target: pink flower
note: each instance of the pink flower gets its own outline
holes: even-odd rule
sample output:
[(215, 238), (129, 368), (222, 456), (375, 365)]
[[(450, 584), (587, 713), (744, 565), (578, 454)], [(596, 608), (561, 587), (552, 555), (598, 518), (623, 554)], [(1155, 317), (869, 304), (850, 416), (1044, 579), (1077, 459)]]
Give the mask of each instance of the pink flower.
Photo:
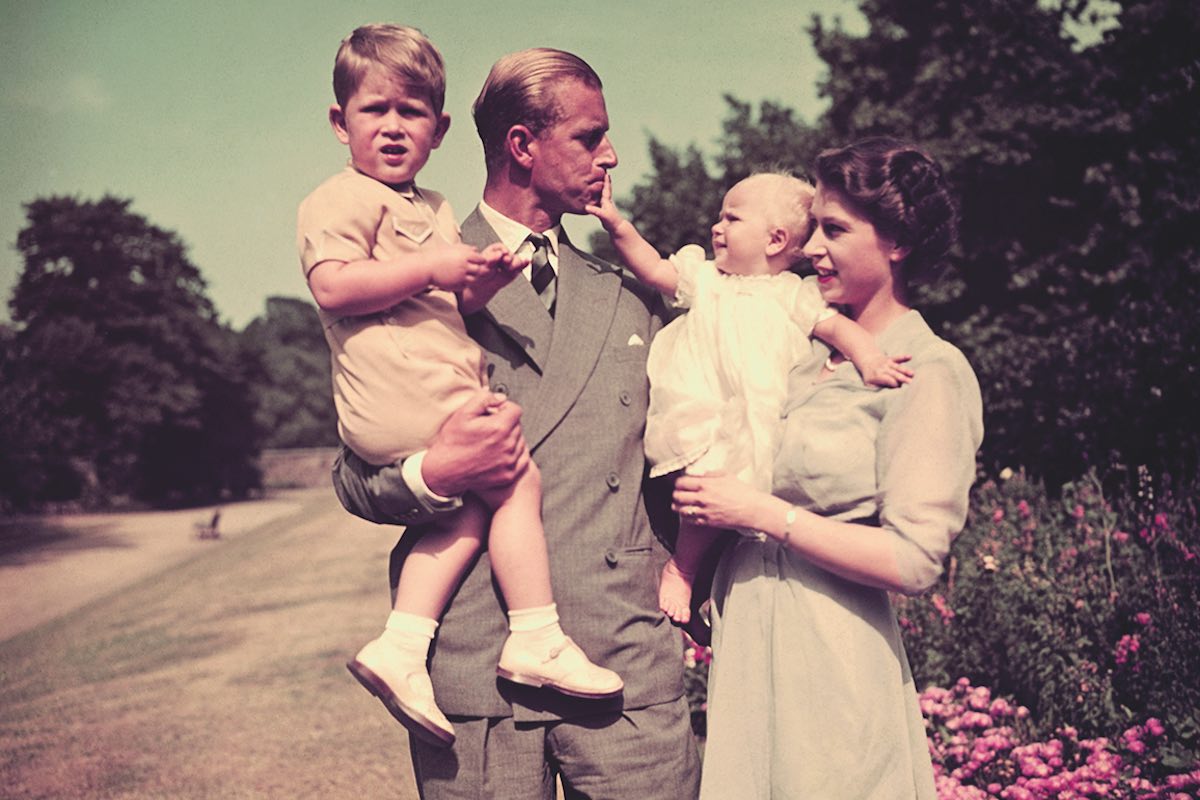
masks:
[(1161, 736), (1165, 733), (1165, 729), (1160, 720), (1152, 716), (1151, 718), (1147, 719), (1144, 727), (1147, 733), (1153, 736)]
[(1130, 538), (1130, 534), (1126, 532), (1122, 531), (1115, 531), (1112, 535), (1114, 540), (1119, 543), (1123, 544), (1127, 542)]
[(1149, 625), (1151, 621), (1151, 615), (1146, 612), (1139, 612), (1134, 617), (1135, 622), (1143, 626)]
[(1025, 518), (1029, 517), (1031, 513), (1030, 506), (1026, 500), (1021, 500), (1018, 504), (1017, 508), (1020, 515)]
[(1078, 520), (1082, 519), (1085, 515), (1085, 510), (1083, 506), (1078, 503), (1074, 508), (1072, 512), (1073, 516)]
[(1004, 512), (1002, 508), (996, 508), (993, 512), (992, 518), (995, 523), (1001, 522), (1004, 518)]
[(1136, 654), (1140, 647), (1140, 642), (1137, 634), (1126, 634), (1118, 641), (1114, 651), (1115, 660), (1118, 665), (1123, 665), (1130, 661)]

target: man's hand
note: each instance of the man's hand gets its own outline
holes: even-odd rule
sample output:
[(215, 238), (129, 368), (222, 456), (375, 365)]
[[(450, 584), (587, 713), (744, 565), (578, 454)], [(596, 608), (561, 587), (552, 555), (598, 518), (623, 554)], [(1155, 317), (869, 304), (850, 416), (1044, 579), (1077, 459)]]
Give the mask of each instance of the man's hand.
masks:
[(482, 390), (477, 396), (449, 416), (427, 449), (422, 466), (422, 477), (430, 491), (443, 496), (457, 496), (474, 489), (485, 489), (509, 485), (524, 473), (531, 460), (520, 426), (521, 408), (501, 395)]

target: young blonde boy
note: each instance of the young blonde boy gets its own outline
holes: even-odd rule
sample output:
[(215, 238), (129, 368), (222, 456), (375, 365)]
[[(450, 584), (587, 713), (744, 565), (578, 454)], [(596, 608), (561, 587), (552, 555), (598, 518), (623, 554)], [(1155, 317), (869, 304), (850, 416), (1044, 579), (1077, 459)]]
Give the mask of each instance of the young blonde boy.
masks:
[[(350, 166), (321, 185), (301, 203), (297, 219), (301, 262), (330, 346), (339, 433), (346, 445), (372, 465), (390, 464), (422, 451), (451, 413), (469, 404), (479, 413), (503, 411), (505, 399), (486, 390), (482, 353), (467, 335), (461, 315), (479, 310), (526, 265), (498, 243), (480, 251), (461, 242), (452, 210), (441, 194), (417, 187), (414, 180), (451, 125), (443, 109), (445, 77), (441, 55), (425, 36), (412, 27), (367, 24), (341, 42), (334, 68), (335, 99), (328, 115), (335, 134), (350, 150)], [(490, 489), (476, 488), (450, 522), (421, 536), (405, 561), (384, 633), (364, 647), (346, 666), (413, 733), (434, 744), (453, 744), (453, 727), (437, 707), (426, 665), (429, 647), (447, 602), (486, 539), (492, 566), (508, 609), (510, 629), (496, 672), (506, 679), (582, 697), (611, 697), (624, 687), (617, 674), (593, 664), (560, 628), (550, 586), (549, 567), (540, 514), (540, 474), (531, 463), (512, 485)], [(405, 469), (420, 472), (420, 458), (406, 458)]]

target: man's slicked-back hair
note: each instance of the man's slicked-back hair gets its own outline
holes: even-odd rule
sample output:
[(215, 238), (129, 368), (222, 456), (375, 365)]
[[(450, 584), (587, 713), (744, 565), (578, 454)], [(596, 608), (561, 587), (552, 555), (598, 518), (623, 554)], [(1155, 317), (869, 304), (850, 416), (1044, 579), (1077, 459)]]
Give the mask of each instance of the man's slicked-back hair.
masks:
[(336, 101), (344, 109), (350, 98), (359, 87), (368, 69), (375, 65), (381, 66), (402, 82), (428, 90), (435, 114), (441, 114), (444, 106), (446, 80), (444, 62), (440, 52), (419, 29), (395, 24), (377, 23), (360, 26), (343, 40), (336, 55), (333, 76), (333, 85)]
[(505, 55), (493, 66), (473, 107), (476, 128), (484, 148), (485, 159), (489, 167), (503, 161), (507, 132), (515, 125), (525, 125), (535, 137), (559, 121), (561, 110), (555, 96), (555, 88), (567, 81), (577, 80), (598, 91), (602, 86), (599, 76), (584, 60), (570, 53), (552, 48), (535, 48)]

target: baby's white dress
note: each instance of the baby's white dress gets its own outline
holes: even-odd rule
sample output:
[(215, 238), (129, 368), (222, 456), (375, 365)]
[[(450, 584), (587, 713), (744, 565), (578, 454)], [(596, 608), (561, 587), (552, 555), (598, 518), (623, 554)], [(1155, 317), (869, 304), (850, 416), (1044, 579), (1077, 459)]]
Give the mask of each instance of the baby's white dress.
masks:
[(644, 444), (653, 477), (688, 468), (695, 472), (723, 470), (760, 489), (770, 490), (773, 459), (779, 444), (782, 408), (787, 394), (787, 377), (794, 364), (815, 357), (810, 337), (817, 322), (835, 313), (821, 298), (815, 278), (803, 279), (791, 272), (769, 275), (744, 276), (721, 273), (699, 245), (687, 245), (670, 258), (680, 277), (673, 304), (689, 310), (656, 335), (648, 355), (650, 397)]

